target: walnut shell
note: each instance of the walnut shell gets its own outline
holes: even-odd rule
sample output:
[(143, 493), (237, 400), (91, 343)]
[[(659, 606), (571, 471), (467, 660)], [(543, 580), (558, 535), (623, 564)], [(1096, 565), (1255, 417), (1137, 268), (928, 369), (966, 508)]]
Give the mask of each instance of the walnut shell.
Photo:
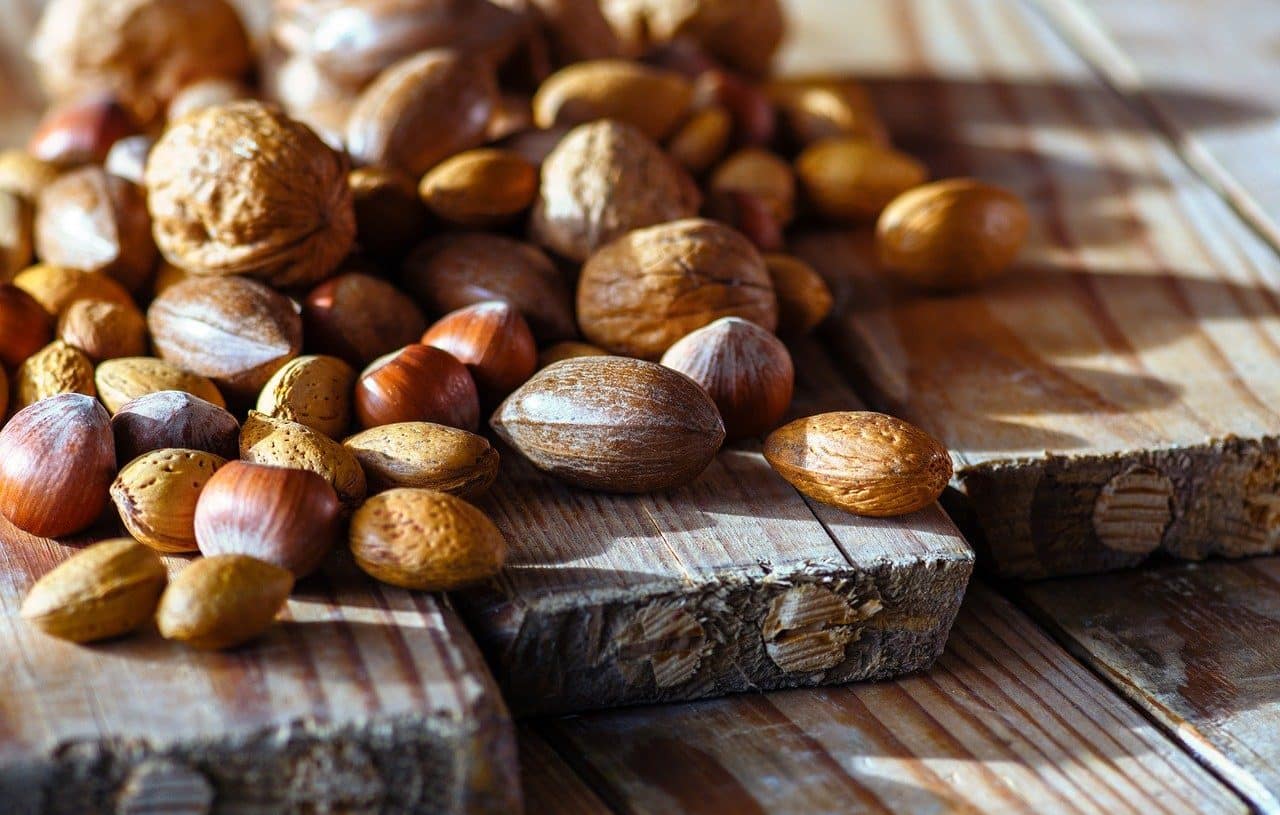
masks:
[(722, 224), (702, 219), (688, 219), (635, 231), (596, 252), (583, 267), (577, 294), (578, 320), (585, 336), (593, 343), (613, 353), (656, 360), (679, 338), (722, 317), (739, 316), (773, 332), (777, 325), (777, 302), (763, 258), (745, 237)]
[(285, 116), (280, 110), (256, 101), (243, 101), (204, 109), (172, 125), (152, 148), (146, 168), (147, 200), (153, 221), (155, 241), (167, 260), (191, 272), (204, 275), (248, 274), (279, 287), (309, 285), (325, 278), (346, 257), (356, 237), (352, 194), (347, 183), (347, 162), (304, 125)]
[(702, 198), (684, 170), (638, 129), (622, 123), (606, 120), (578, 126), (561, 140), (542, 164), (540, 193), (531, 214), (530, 233), (538, 243), (572, 260), (584, 261), (592, 251), (632, 230), (696, 215)]

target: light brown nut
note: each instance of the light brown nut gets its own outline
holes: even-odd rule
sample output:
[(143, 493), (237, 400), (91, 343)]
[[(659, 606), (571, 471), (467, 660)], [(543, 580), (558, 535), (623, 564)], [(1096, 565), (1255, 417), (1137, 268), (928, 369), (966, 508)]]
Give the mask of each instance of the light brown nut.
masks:
[(437, 165), (424, 176), (419, 188), (420, 197), (430, 210), (443, 220), (466, 227), (481, 227), (501, 224), (514, 218), (530, 206), (538, 192), (538, 170), (519, 154), (506, 150), (485, 148), (465, 151), (449, 158)]
[(742, 192), (753, 194), (768, 203), (778, 223), (784, 226), (792, 221), (795, 213), (796, 185), (795, 175), (789, 163), (777, 155), (762, 148), (748, 147), (735, 152), (718, 165), (712, 174), (709, 183), (711, 193)]
[(99, 397), (111, 413), (116, 413), (127, 403), (142, 396), (163, 391), (183, 391), (224, 409), (226, 404), (218, 388), (207, 378), (187, 371), (171, 363), (153, 357), (130, 357), (107, 360), (99, 364), (93, 377)]
[(303, 424), (331, 438), (338, 438), (345, 434), (351, 424), (352, 394), (357, 372), (343, 360), (330, 356), (302, 356), (292, 360), (279, 369), (264, 386), (257, 403), (258, 411), (268, 416)]
[(609, 356), (608, 352), (603, 349), (589, 343), (574, 341), (564, 341), (553, 344), (539, 352), (537, 368), (541, 369), (563, 360), (589, 356)]
[(563, 137), (542, 165), (540, 193), (531, 214), (530, 233), (538, 243), (571, 260), (583, 261), (597, 248), (635, 229), (692, 216), (701, 204), (699, 192), (682, 168), (639, 130), (623, 123), (605, 120), (582, 125)]
[(784, 134), (791, 143), (802, 148), (824, 139), (839, 138), (863, 139), (883, 147), (889, 147), (888, 132), (864, 87), (849, 77), (797, 77), (771, 80), (764, 88), (776, 107)]
[(156, 243), (167, 260), (197, 275), (249, 275), (280, 287), (311, 285), (326, 277), (347, 256), (355, 237), (355, 220), (346, 159), (326, 145), (310, 129), (274, 108), (256, 101), (243, 101), (204, 109), (169, 126), (151, 151), (146, 168), (147, 199)]
[(779, 0), (684, 0), (680, 2), (669, 0), (602, 0), (601, 7), (624, 46), (638, 53), (653, 45), (684, 37), (691, 38), (719, 60), (738, 70), (755, 75), (767, 73), (785, 32), (785, 17)]
[(686, 375), (702, 386), (715, 403), (724, 423), (727, 441), (762, 436), (777, 426), (790, 406), (794, 387), (794, 366), (785, 345), (772, 334), (755, 324), (735, 316), (718, 320), (685, 336), (669, 348), (662, 358), (662, 364)]
[(559, 362), (539, 372), (501, 405), (490, 421), (497, 434), (539, 468), (575, 486), (611, 492), (642, 493), (672, 488), (691, 481), (708, 466), (724, 439), (724, 427), (714, 403), (702, 388), (685, 376), (658, 364), (620, 357), (582, 357)]
[(11, 148), (0, 151), (0, 189), (17, 195), (33, 205), (44, 187), (59, 176), (60, 170), (56, 166), (35, 158), (24, 150)]
[(208, 77), (185, 85), (170, 99), (166, 112), (166, 119), (171, 122), (213, 106), (221, 105), (240, 100), (252, 98), (253, 94), (250, 89), (237, 79), (225, 77)]
[(82, 351), (94, 362), (117, 358), (143, 356), (147, 349), (147, 332), (145, 318), (135, 306), (100, 300), (78, 300), (64, 310), (57, 323), (57, 336), (64, 342)]
[(15, 408), (20, 409), (57, 394), (79, 393), (94, 397), (97, 393), (95, 385), (93, 364), (84, 353), (60, 340), (55, 340), (22, 363), (15, 375)]
[(602, 59), (568, 65), (543, 81), (533, 99), (534, 122), (538, 127), (547, 128), (559, 125), (571, 126), (602, 119), (610, 119), (631, 124), (654, 141), (666, 139), (685, 117), (693, 98), (693, 88), (689, 81), (677, 73), (626, 60)]
[(353, 453), (365, 472), (371, 494), (399, 487), (425, 488), (470, 498), (485, 492), (497, 477), (499, 466), (499, 454), (484, 437), (456, 428), (428, 422), (403, 422), (375, 427), (350, 437), (342, 443)]
[(699, 175), (711, 168), (725, 153), (732, 135), (733, 121), (727, 110), (720, 105), (713, 105), (694, 113), (675, 131), (666, 145), (668, 153), (680, 164), (692, 173)]
[(123, 465), (152, 450), (171, 448), (205, 451), (225, 459), (238, 458), (240, 427), (238, 421), (224, 408), (182, 391), (171, 390), (145, 394), (122, 405), (110, 419), (115, 442), (117, 461)]
[(247, 555), (227, 554), (197, 559), (183, 569), (168, 586), (161, 597), (155, 617), (160, 634), (167, 639), (180, 641), (202, 650), (215, 650), (235, 647), (256, 637), (268, 628), (285, 604), (294, 584), (293, 575), (287, 570)]
[(111, 498), (126, 528), (135, 539), (157, 551), (167, 553), (197, 551), (194, 527), (194, 515), (198, 497), (206, 482), (227, 460), (214, 454), (197, 450), (172, 448), (151, 451), (132, 460), (120, 471), (110, 489)]
[(11, 369), (15, 368), (53, 339), (51, 319), (40, 302), (18, 286), (8, 283), (0, 283), (0, 366), (7, 366)]
[(353, 366), (362, 367), (383, 355), (417, 341), (426, 327), (426, 319), (414, 301), (386, 280), (358, 272), (347, 272), (319, 285), (308, 294), (302, 305), (304, 336), (310, 350), (342, 358)]
[(121, 138), (113, 144), (102, 167), (108, 174), (124, 179), (140, 188), (144, 185), (146, 161), (155, 142), (153, 137), (143, 134)]
[(88, 642), (118, 636), (132, 631), (150, 619), (167, 581), (165, 567), (154, 551), (131, 539), (122, 538), (104, 541), (85, 548), (54, 568), (33, 585), (22, 605), (21, 615), (48, 635), (75, 642)]
[(879, 517), (901, 516), (927, 507), (937, 499), (950, 480), (953, 465), (945, 447), (928, 433), (905, 421), (875, 412), (856, 411), (819, 414), (794, 421), (773, 432), (765, 441), (764, 457), (783, 478), (809, 497), (856, 514)]
[(139, 125), (114, 95), (97, 90), (53, 104), (45, 113), (27, 144), (27, 151), (36, 158), (65, 169), (88, 164), (103, 164), (115, 142), (139, 132)]
[(805, 149), (796, 159), (796, 171), (806, 198), (814, 211), (823, 218), (834, 221), (863, 222), (874, 220), (885, 206), (898, 195), (925, 182), (928, 173), (923, 164), (907, 154), (877, 145), (864, 139), (828, 139), (816, 143)]
[(34, 209), (28, 201), (17, 194), (0, 189), (0, 282), (8, 282), (31, 263), (33, 256)]
[(44, 264), (38, 264), (21, 271), (11, 282), (25, 291), (41, 304), (51, 318), (56, 319), (71, 304), (82, 299), (103, 300), (133, 307), (134, 301), (127, 291), (116, 281), (99, 273), (82, 271)]
[(336, 492), (345, 508), (354, 509), (365, 497), (367, 488), (365, 474), (353, 454), (340, 443), (319, 432), (297, 422), (271, 417), (252, 410), (241, 428), (240, 445), (240, 457), (244, 462), (311, 471), (322, 477)]
[(418, 196), (417, 185), (412, 177), (394, 169), (383, 167), (364, 167), (350, 171), (349, 183), (353, 192), (358, 243), (361, 249), (376, 257), (391, 260), (398, 260), (419, 241), (428, 229), (428, 212)]
[(506, 543), (500, 531), (481, 511), (460, 498), (433, 490), (398, 488), (372, 496), (352, 517), (349, 538), (351, 551), (359, 567), (377, 580), (400, 587), (428, 591), (451, 590), (492, 577), (500, 570), (505, 559)]
[(528, 379), (536, 371), (537, 353), (534, 338), (525, 320), (516, 308), (502, 301), (490, 301), (469, 306), (447, 314), (429, 328), (421, 338), (422, 344), (442, 349), (466, 365), (474, 380), (482, 400), (491, 405), (495, 404)]
[(951, 290), (975, 286), (1003, 274), (1013, 262), (1025, 241), (1030, 226), (1028, 211), (1023, 201), (1009, 190), (972, 179), (961, 178), (941, 181), (919, 187), (901, 195), (886, 208), (877, 224), (876, 243), (878, 256), (883, 267), (901, 279), (925, 288)]
[(499, 99), (496, 80), (491, 67), (477, 57), (442, 48), (411, 56), (387, 69), (364, 90), (350, 111), (346, 127), (346, 148), (356, 163), (364, 165), (385, 165), (419, 176), (450, 155), (482, 144)]
[(577, 291), (578, 319), (584, 334), (591, 342), (614, 353), (656, 360), (679, 338), (724, 316), (740, 316), (773, 331), (777, 323), (777, 303), (763, 259), (741, 234), (721, 224), (703, 219), (687, 219), (632, 232), (595, 253), (583, 267)]
[(809, 332), (824, 320), (833, 307), (834, 297), (825, 280), (808, 264), (794, 256), (782, 254), (766, 254), (764, 258), (778, 301), (778, 335), (788, 337), (798, 336)]

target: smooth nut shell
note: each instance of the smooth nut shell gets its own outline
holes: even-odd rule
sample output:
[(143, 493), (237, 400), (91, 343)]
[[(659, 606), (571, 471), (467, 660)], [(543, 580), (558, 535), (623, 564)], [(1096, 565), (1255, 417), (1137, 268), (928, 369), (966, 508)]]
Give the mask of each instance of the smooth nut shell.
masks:
[(446, 351), (467, 366), (484, 401), (494, 404), (528, 379), (537, 368), (537, 351), (533, 336), (525, 320), (513, 306), (500, 300), (469, 306), (446, 315), (430, 327), (421, 338), (422, 343)]
[(208, 479), (226, 462), (225, 458), (206, 452), (187, 449), (162, 449), (152, 451), (132, 460), (121, 469), (110, 489), (111, 498), (127, 530), (138, 541), (160, 552), (168, 553), (197, 551), (194, 527), (194, 515), (199, 495)]
[(498, 476), (499, 454), (484, 437), (460, 429), (427, 422), (405, 422), (371, 428), (346, 439), (343, 444), (356, 458), (365, 472), (370, 494), (398, 487), (426, 488), (470, 498), (486, 491)]
[(443, 220), (465, 227), (481, 227), (501, 224), (517, 216), (531, 205), (538, 191), (538, 170), (519, 154), (506, 150), (486, 148), (465, 151), (442, 161), (425, 175), (419, 188), (420, 196), (429, 209)]
[(140, 127), (127, 110), (110, 94), (95, 92), (57, 104), (47, 110), (28, 142), (27, 152), (37, 159), (62, 168), (68, 168), (88, 164), (103, 164), (110, 150), (117, 141), (137, 133)]
[(187, 371), (171, 363), (151, 357), (128, 357), (104, 361), (98, 365), (94, 375), (94, 380), (99, 397), (108, 410), (115, 413), (123, 409), (126, 404), (143, 396), (163, 391), (182, 391), (225, 409), (225, 402), (216, 386), (207, 378)]
[(10, 281), (23, 269), (31, 263), (33, 257), (34, 235), (34, 210), (30, 202), (13, 192), (0, 190), (0, 282)]
[(356, 377), (356, 371), (343, 360), (329, 356), (304, 356), (293, 359), (278, 370), (264, 386), (257, 403), (257, 410), (268, 416), (300, 423), (331, 438), (337, 438), (345, 434), (351, 423), (352, 393)]
[(927, 507), (935, 501), (947, 485), (953, 472), (947, 449), (928, 433), (905, 421), (879, 413), (854, 411), (821, 414), (793, 421), (770, 434), (764, 445), (764, 457), (783, 478), (809, 497), (856, 514), (879, 517), (903, 515)]
[(64, 342), (83, 351), (91, 360), (100, 361), (114, 358), (143, 356), (147, 350), (147, 331), (145, 318), (136, 307), (102, 300), (78, 300), (63, 311), (57, 326), (57, 336)]
[(611, 492), (641, 493), (671, 488), (691, 481), (708, 466), (725, 437), (724, 426), (710, 396), (688, 377), (655, 363), (619, 357), (582, 357), (556, 363), (538, 373), (504, 402), (490, 421), (497, 434), (539, 468), (575, 486)]
[(554, 344), (544, 349), (539, 353), (537, 367), (541, 369), (560, 361), (587, 356), (609, 356), (608, 352), (592, 344), (578, 341), (563, 341)]
[(357, 241), (362, 249), (377, 257), (398, 260), (421, 239), (428, 229), (428, 212), (418, 196), (418, 186), (413, 177), (388, 167), (361, 167), (350, 172), (349, 181), (354, 200), (354, 208), (357, 227)]
[(49, 343), (53, 336), (50, 316), (39, 302), (24, 290), (15, 285), (2, 283), (0, 287), (0, 363), (11, 368), (17, 367), (30, 356)]
[(791, 77), (774, 80), (766, 84), (765, 89), (776, 108), (783, 131), (792, 144), (803, 147), (824, 139), (837, 138), (863, 139), (884, 147), (889, 147), (888, 132), (876, 111), (866, 89), (855, 80), (847, 77)]
[(902, 193), (923, 183), (927, 178), (927, 170), (923, 164), (907, 154), (860, 139), (828, 139), (816, 143), (805, 149), (796, 159), (796, 171), (809, 204), (818, 215), (828, 220), (848, 222), (863, 222), (875, 219), (889, 202)]
[(167, 390), (146, 394), (124, 403), (111, 418), (111, 427), (115, 440), (117, 459), (122, 465), (150, 451), (171, 448), (205, 451), (223, 459), (233, 459), (238, 456), (240, 427), (235, 417), (220, 406), (183, 391)]
[(287, 570), (255, 558), (235, 553), (197, 559), (183, 569), (163, 592), (156, 614), (156, 622), (161, 636), (205, 650), (230, 648), (251, 640), (266, 630), (284, 606), (294, 585), (293, 575)]
[(795, 210), (796, 186), (795, 176), (790, 164), (776, 154), (762, 148), (744, 148), (727, 157), (714, 171), (709, 182), (709, 189), (713, 192), (744, 192), (756, 195), (768, 203), (779, 223), (785, 225), (793, 219)]
[(309, 350), (342, 358), (353, 366), (364, 366), (381, 356), (416, 341), (426, 328), (426, 320), (416, 303), (387, 281), (360, 272), (348, 272), (323, 283), (308, 294), (302, 305), (304, 333)]
[(21, 616), (49, 635), (74, 642), (88, 642), (118, 636), (134, 630), (150, 619), (167, 581), (166, 569), (156, 553), (132, 539), (120, 538), (100, 542), (79, 551), (47, 573), (33, 585), (21, 608)]
[(700, 175), (711, 167), (724, 155), (733, 132), (733, 120), (726, 109), (718, 105), (713, 105), (692, 114), (671, 137), (666, 146), (669, 153), (675, 160), (692, 173)]
[(93, 364), (84, 353), (60, 340), (56, 340), (27, 359), (15, 372), (15, 406), (19, 409), (58, 394), (76, 393), (96, 396)]
[(145, 169), (146, 161), (155, 142), (153, 137), (143, 134), (122, 138), (113, 144), (103, 164), (103, 169), (109, 174), (128, 181), (140, 188), (145, 184)]
[(471, 431), (477, 430), (479, 422), (479, 395), (473, 378), (465, 366), (449, 353), (433, 347), (414, 344), (377, 360), (362, 372), (356, 384), (354, 400), (357, 418), (362, 428), (409, 421), (431, 421)]
[(764, 258), (778, 302), (778, 335), (791, 337), (801, 335), (810, 331), (823, 321), (830, 312), (834, 303), (834, 296), (823, 277), (808, 264), (793, 256), (781, 254), (767, 254)]
[(241, 429), (240, 444), (240, 459), (252, 463), (311, 471), (321, 476), (337, 493), (344, 506), (352, 509), (364, 499), (366, 492), (366, 480), (363, 470), (351, 452), (340, 443), (313, 429), (297, 422), (271, 417), (256, 411), (251, 411)]
[(50, 317), (56, 319), (70, 304), (83, 299), (103, 300), (129, 306), (135, 305), (133, 299), (120, 283), (100, 273), (88, 272), (45, 264), (38, 264), (19, 273), (12, 282), (39, 302)]
[(693, 98), (693, 89), (688, 80), (676, 73), (625, 60), (605, 59), (576, 63), (561, 69), (543, 81), (532, 101), (534, 121), (539, 128), (580, 124), (602, 119), (612, 119), (633, 125), (651, 139), (664, 140), (685, 117)]

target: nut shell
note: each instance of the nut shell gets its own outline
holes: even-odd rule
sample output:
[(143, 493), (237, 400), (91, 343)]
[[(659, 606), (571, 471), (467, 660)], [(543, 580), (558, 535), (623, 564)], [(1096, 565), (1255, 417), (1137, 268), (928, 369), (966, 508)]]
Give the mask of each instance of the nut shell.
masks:
[(531, 205), (538, 191), (538, 170), (518, 153), (507, 150), (485, 148), (465, 151), (442, 161), (423, 177), (419, 190), (420, 196), (429, 209), (443, 220), (465, 227), (481, 227), (502, 224), (520, 214)]
[(45, 113), (28, 143), (27, 151), (37, 159), (62, 168), (68, 168), (88, 164), (103, 164), (115, 142), (138, 133), (138, 124), (116, 98), (108, 93), (94, 92), (54, 105)]
[(39, 302), (24, 290), (15, 285), (4, 283), (0, 285), (0, 364), (12, 368), (16, 367), (52, 340), (52, 324), (49, 314)]
[(143, 356), (147, 350), (147, 331), (145, 318), (136, 307), (102, 300), (79, 300), (69, 306), (58, 320), (57, 333), (60, 340), (83, 351), (91, 360), (100, 361), (114, 358)]
[(118, 463), (125, 464), (150, 451), (171, 448), (205, 451), (223, 459), (233, 459), (238, 456), (240, 427), (235, 417), (220, 406), (183, 391), (167, 390), (142, 395), (121, 405), (110, 420), (115, 442)]
[(381, 356), (417, 341), (426, 327), (426, 320), (418, 306), (408, 297), (387, 281), (363, 273), (350, 272), (331, 279), (312, 290), (303, 302), (302, 311), (305, 339), (310, 350), (342, 358), (353, 366), (364, 366)]
[[(225, 408), (225, 402), (216, 386), (207, 378), (187, 371), (171, 363), (151, 357), (130, 357), (108, 360), (99, 364), (93, 377), (99, 397), (110, 412), (115, 413), (123, 409), (126, 404), (146, 395), (164, 391), (180, 391), (208, 402), (219, 408)], [(187, 444), (180, 446), (195, 447), (199, 445)]]
[(884, 147), (889, 147), (888, 133), (864, 87), (849, 77), (790, 77), (767, 82), (766, 91), (776, 107), (782, 128), (791, 143), (803, 147), (825, 139), (838, 138), (862, 139)]
[(354, 455), (366, 474), (370, 494), (398, 487), (426, 488), (470, 498), (486, 491), (498, 476), (499, 454), (484, 437), (460, 429), (427, 422), (405, 422), (371, 428), (346, 439), (343, 444)]
[(793, 256), (781, 254), (767, 254), (764, 258), (778, 301), (778, 335), (792, 337), (808, 333), (825, 319), (834, 306), (834, 296), (823, 277), (808, 264)]
[(353, 509), (364, 499), (366, 492), (365, 474), (353, 454), (340, 443), (305, 425), (292, 421), (272, 417), (251, 410), (242, 428), (240, 439), (240, 458), (244, 461), (265, 465), (311, 471), (321, 476), (337, 493), (345, 508)]
[(293, 359), (278, 370), (264, 386), (257, 403), (257, 410), (270, 417), (301, 423), (331, 438), (338, 438), (346, 433), (351, 423), (352, 393), (356, 377), (355, 369), (340, 359), (329, 356), (304, 356)]
[(409, 421), (431, 421), (471, 431), (477, 430), (479, 422), (479, 395), (473, 378), (464, 365), (449, 353), (433, 347), (415, 344), (387, 355), (368, 366), (357, 381), (354, 399), (357, 418), (362, 428)]
[(927, 178), (927, 170), (923, 164), (907, 154), (859, 138), (821, 140), (805, 149), (796, 159), (796, 170), (806, 197), (814, 211), (824, 219), (846, 222), (867, 222), (875, 219), (886, 205), (900, 194), (923, 183)]
[(156, 614), (156, 621), (160, 634), (167, 639), (181, 641), (196, 648), (210, 650), (230, 648), (248, 641), (265, 631), (285, 604), (294, 584), (293, 575), (287, 570), (249, 556), (229, 554), (202, 558), (194, 561), (183, 569), (163, 592)]
[(627, 60), (604, 59), (571, 64), (551, 75), (541, 84), (532, 101), (534, 121), (539, 128), (577, 125), (601, 119), (611, 119), (633, 125), (652, 140), (664, 140), (686, 116), (693, 98), (692, 84), (679, 74)]
[(17, 370), (15, 377), (15, 407), (22, 408), (58, 394), (77, 393), (96, 396), (93, 364), (84, 353), (60, 340), (56, 340), (27, 359)]
[(169, 553), (197, 551), (194, 527), (194, 513), (201, 490), (217, 469), (226, 463), (225, 458), (206, 452), (187, 449), (162, 449), (152, 451), (132, 460), (120, 471), (110, 489), (111, 498), (127, 530), (138, 541), (160, 552)]
[(495, 404), (528, 379), (537, 368), (537, 351), (533, 336), (521, 313), (506, 302), (496, 301), (473, 305), (447, 314), (428, 329), (421, 338), (422, 343), (446, 351), (468, 367), (484, 402)]
[(34, 210), (30, 202), (13, 192), (0, 190), (0, 282), (6, 282), (11, 280), (32, 262), (34, 239)]
[(70, 305), (78, 300), (87, 299), (103, 300), (129, 306), (135, 305), (131, 296), (118, 282), (100, 273), (83, 271), (44, 264), (39, 264), (21, 271), (13, 280), (13, 284), (25, 291), (41, 304), (50, 317), (56, 319)]
[(44, 186), (56, 179), (60, 173), (59, 167), (35, 158), (24, 150), (11, 148), (0, 151), (0, 189), (17, 195), (30, 203), (34, 204)]

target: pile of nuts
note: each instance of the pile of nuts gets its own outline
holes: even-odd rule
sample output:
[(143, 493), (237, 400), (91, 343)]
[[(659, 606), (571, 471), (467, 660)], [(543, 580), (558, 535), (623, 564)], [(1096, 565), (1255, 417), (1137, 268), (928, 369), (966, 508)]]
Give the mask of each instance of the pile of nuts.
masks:
[[(26, 148), (0, 154), (0, 399), (13, 412), (0, 434), (0, 514), (33, 536), (76, 536), (114, 511), (130, 536), (90, 546), (39, 580), (22, 613), (48, 633), (78, 642), (120, 635), (154, 619), (162, 636), (207, 649), (238, 645), (270, 626), (294, 586), (344, 540), (359, 567), (379, 581), (416, 590), (448, 590), (495, 575), (505, 559), (502, 532), (470, 502), (498, 477), (500, 452), (479, 431), (485, 417), (500, 440), (540, 469), (576, 487), (613, 492), (665, 491), (697, 478), (725, 442), (765, 437), (764, 455), (777, 472), (811, 498), (869, 516), (908, 513), (933, 503), (952, 475), (948, 451), (917, 427), (874, 412), (829, 413), (778, 426), (790, 409), (795, 368), (784, 340), (813, 330), (832, 308), (832, 293), (817, 271), (784, 251), (786, 231), (799, 220), (873, 229), (883, 273), (927, 289), (963, 289), (1008, 269), (1028, 232), (1027, 210), (1012, 193), (968, 178), (928, 183), (924, 165), (893, 147), (864, 89), (847, 78), (770, 79), (766, 73), (784, 32), (778, 0), (276, 0), (272, 24), (256, 49), (227, 0), (53, 0), (32, 49), (52, 105)], [(201, 553), (170, 583), (157, 553)]]

